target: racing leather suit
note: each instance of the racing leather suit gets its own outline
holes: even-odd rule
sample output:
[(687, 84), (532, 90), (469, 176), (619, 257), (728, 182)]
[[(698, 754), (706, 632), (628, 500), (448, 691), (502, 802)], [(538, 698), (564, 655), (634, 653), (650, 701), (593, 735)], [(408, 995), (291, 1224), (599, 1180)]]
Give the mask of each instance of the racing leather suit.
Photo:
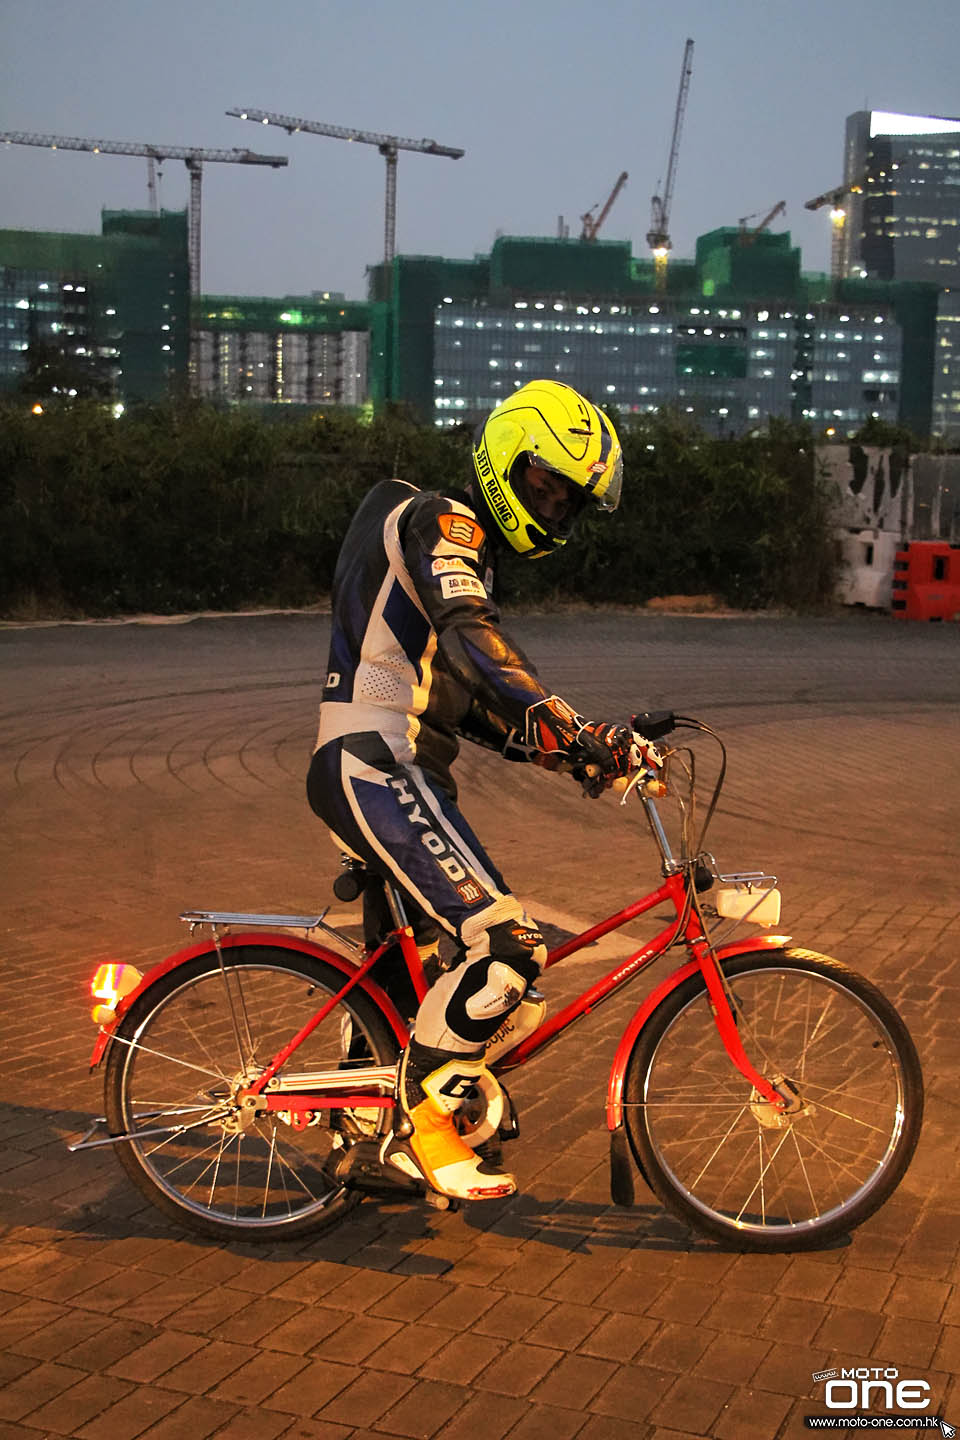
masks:
[(310, 805), (346, 847), (397, 884), (414, 906), (459, 940), (467, 962), (439, 976), (416, 1014), (416, 1039), (423, 1045), (463, 1055), (477, 1055), (535, 980), (546, 953), (543, 940), (459, 811), (450, 770), (461, 735), (518, 759), (541, 758), (575, 743), (583, 723), (567, 705), (544, 690), (531, 664), (503, 633), (492, 595), (496, 553), (468, 496), (423, 492), (397, 479), (376, 484), (360, 505), (345, 537), (333, 580), (330, 657), (320, 710), (318, 739), (308, 779)]

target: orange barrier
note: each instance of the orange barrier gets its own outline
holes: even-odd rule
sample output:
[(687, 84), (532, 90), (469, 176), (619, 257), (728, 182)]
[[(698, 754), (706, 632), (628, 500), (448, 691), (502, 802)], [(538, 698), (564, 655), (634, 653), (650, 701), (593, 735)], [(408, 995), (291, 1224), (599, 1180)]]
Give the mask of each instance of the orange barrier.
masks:
[(892, 612), (896, 618), (926, 621), (960, 620), (960, 547), (941, 541), (913, 541), (895, 555)]

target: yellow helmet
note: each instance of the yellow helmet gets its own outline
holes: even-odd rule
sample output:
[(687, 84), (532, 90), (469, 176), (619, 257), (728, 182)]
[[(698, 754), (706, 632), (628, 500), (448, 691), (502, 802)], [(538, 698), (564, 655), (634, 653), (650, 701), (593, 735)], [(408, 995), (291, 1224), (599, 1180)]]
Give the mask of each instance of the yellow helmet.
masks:
[[(552, 380), (535, 380), (521, 387), (494, 409), (479, 430), (473, 450), (476, 483), (494, 522), (513, 550), (528, 558), (537, 558), (563, 547), (578, 515), (588, 501), (609, 512), (619, 504), (622, 480), (622, 451), (614, 427), (604, 414), (569, 386)], [(567, 500), (560, 515), (538, 513), (536, 488), (526, 479), (529, 468), (547, 471), (567, 482)]]

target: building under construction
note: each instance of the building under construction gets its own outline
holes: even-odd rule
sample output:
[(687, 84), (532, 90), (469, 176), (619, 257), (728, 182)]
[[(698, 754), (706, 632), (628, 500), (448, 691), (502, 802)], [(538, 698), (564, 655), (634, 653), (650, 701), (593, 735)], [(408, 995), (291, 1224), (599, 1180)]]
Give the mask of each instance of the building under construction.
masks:
[(819, 433), (851, 434), (872, 417), (908, 426), (921, 436), (930, 433), (937, 292), (932, 285), (804, 276), (789, 236), (730, 228), (700, 237), (694, 261), (671, 260), (664, 284), (649, 260), (635, 260), (628, 242), (500, 237), (489, 253), (467, 262), (403, 255), (371, 272), (371, 295), (390, 303), (389, 343), (376, 391), (438, 425), (474, 423), (515, 388), (537, 375), (557, 378), (626, 414), (672, 406), (714, 433), (740, 433), (775, 416), (809, 421)]
[(873, 417), (931, 433), (938, 287), (929, 283), (803, 275), (789, 234), (728, 228), (700, 237), (694, 260), (671, 259), (664, 276), (650, 259), (635, 259), (628, 241), (500, 237), (488, 254), (466, 261), (403, 255), (370, 270), (370, 299), (352, 302), (328, 293), (272, 299), (188, 294), (187, 217), (177, 213), (105, 212), (101, 237), (0, 231), (0, 385), (13, 386), (27, 367), (32, 340), (54, 342), (68, 356), (95, 358), (122, 401), (150, 400), (188, 389), (219, 403), (365, 407), (396, 403), (436, 426), (475, 422), (516, 387), (535, 376), (556, 377), (628, 415), (670, 405), (714, 433), (740, 433), (775, 417), (807, 419), (818, 433), (847, 436)]
[(193, 306), (196, 365), (196, 391), (206, 399), (229, 402), (294, 404), (315, 406), (334, 405), (358, 408), (382, 400), (382, 391), (370, 392), (367, 375), (384, 371), (386, 305), (345, 300), (343, 296), (320, 292), (309, 297), (257, 298), (234, 296), (200, 296)]
[(384, 372), (387, 307), (327, 293), (279, 299), (221, 296), (189, 296), (188, 218), (184, 212), (103, 212), (102, 235), (0, 230), (0, 390), (14, 390), (31, 368), (31, 349), (41, 346), (63, 358), (59, 372), (127, 404), (192, 392), (223, 403), (337, 405), (359, 408), (383, 398), (368, 378)]
[(187, 385), (190, 323), (187, 216), (184, 212), (104, 211), (101, 235), (0, 230), (0, 389), (14, 389), (31, 364), (31, 347), (41, 346), (57, 351), (78, 378), (86, 376), (125, 401), (153, 400)]

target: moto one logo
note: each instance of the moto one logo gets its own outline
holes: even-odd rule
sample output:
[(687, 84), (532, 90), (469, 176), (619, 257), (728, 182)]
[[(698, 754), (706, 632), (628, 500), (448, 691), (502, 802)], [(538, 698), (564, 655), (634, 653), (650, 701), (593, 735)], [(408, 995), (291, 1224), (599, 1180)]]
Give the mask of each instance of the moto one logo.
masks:
[(433, 857), (445, 875), (455, 884), (467, 880), (467, 872), (446, 841), (432, 827), (432, 818), (425, 815), (415, 796), (409, 789), (406, 781), (401, 778), (391, 778), (388, 783), (397, 796), (401, 805), (410, 807), (407, 817), (411, 825), (422, 827), (420, 842)]
[(830, 1410), (866, 1410), (872, 1405), (883, 1404), (887, 1409), (924, 1410), (930, 1405), (928, 1382), (920, 1380), (899, 1379), (899, 1369), (892, 1367), (857, 1367), (840, 1369), (838, 1378), (828, 1380), (825, 1389), (825, 1403)]

